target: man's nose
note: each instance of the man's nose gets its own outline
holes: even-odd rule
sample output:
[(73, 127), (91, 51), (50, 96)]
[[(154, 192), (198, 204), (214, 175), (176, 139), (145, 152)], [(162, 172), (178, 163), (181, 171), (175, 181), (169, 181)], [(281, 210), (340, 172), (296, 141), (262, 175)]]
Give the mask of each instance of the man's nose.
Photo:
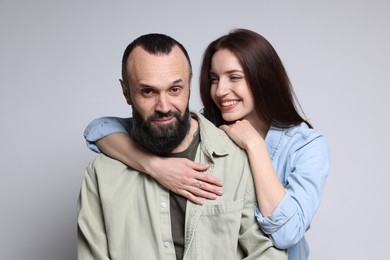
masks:
[(156, 103), (156, 111), (163, 113), (165, 113), (169, 112), (170, 108), (168, 100), (168, 98), (163, 94), (159, 95), (158, 95)]

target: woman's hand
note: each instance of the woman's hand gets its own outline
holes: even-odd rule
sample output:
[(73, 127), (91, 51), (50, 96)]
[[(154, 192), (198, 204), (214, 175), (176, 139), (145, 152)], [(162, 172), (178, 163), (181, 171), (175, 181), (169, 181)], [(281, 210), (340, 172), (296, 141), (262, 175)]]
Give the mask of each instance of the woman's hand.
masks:
[(209, 165), (194, 162), (185, 158), (168, 158), (156, 157), (150, 161), (151, 175), (154, 178), (165, 187), (173, 192), (186, 198), (197, 204), (203, 204), (203, 198), (210, 199), (215, 199), (222, 194), (221, 188), (223, 185), (222, 181), (206, 174), (202, 172), (208, 169)]
[(244, 119), (245, 120), (239, 120), (232, 124), (228, 125), (221, 125), (219, 128), (226, 132), (231, 139), (239, 146), (243, 149), (246, 150), (253, 144), (257, 142), (261, 137), (257, 130), (253, 127), (249, 121)]

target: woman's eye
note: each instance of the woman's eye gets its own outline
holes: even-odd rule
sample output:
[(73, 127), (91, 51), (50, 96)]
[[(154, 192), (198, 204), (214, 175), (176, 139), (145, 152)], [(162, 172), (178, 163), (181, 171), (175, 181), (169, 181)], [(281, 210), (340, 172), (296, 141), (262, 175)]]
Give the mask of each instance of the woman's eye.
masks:
[(233, 75), (228, 78), (233, 81), (237, 81), (243, 79), (244, 77), (240, 75)]
[(210, 77), (210, 83), (212, 84), (216, 84), (218, 82), (218, 78), (216, 77)]

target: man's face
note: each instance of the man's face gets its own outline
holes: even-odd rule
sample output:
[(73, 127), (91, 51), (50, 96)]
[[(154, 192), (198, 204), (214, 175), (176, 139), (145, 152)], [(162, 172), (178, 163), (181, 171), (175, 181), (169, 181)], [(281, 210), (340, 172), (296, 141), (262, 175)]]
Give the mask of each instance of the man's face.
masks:
[(130, 84), (130, 90), (122, 83), (123, 92), (129, 104), (132, 104), (134, 121), (132, 136), (135, 141), (156, 153), (162, 154), (170, 152), (180, 144), (188, 132), (190, 125), (188, 106), (190, 93), (189, 65), (185, 56), (179, 48), (175, 46), (169, 55), (152, 55), (148, 53), (140, 47), (136, 47), (129, 56), (127, 63), (127, 73)]

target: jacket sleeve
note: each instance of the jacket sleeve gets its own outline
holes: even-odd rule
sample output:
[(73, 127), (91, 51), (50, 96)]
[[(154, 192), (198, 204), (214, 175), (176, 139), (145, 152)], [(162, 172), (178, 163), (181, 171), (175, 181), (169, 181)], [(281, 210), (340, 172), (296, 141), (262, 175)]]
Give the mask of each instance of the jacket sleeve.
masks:
[(109, 260), (108, 246), (102, 209), (97, 185), (92, 163), (87, 169), (83, 180), (78, 202), (78, 229), (77, 246), (78, 260)]
[(265, 235), (256, 221), (254, 211), (254, 206), (256, 202), (256, 197), (251, 174), (248, 179), (247, 184), (246, 193), (244, 199), (244, 205), (241, 225), (239, 239), (240, 246), (246, 256), (244, 259), (282, 260), (287, 260), (287, 251), (279, 249), (274, 246), (272, 242), (267, 235)]
[(320, 135), (294, 148), (288, 161), (291, 172), (285, 173), (288, 177), (285, 185), (286, 193), (284, 197), (275, 210), (270, 216), (264, 217), (260, 212), (258, 207), (256, 207), (256, 216), (259, 223), (264, 232), (269, 235), (276, 247), (283, 249), (289, 248), (302, 239), (305, 233), (309, 228), (311, 222), (319, 206), (325, 183), (329, 170), (329, 157), (327, 145), (324, 137)]
[(102, 117), (92, 120), (94, 121), (90, 122), (84, 131), (84, 136), (88, 148), (95, 152), (100, 153), (99, 149), (94, 142), (108, 135), (118, 132), (129, 134), (131, 130), (132, 122), (132, 118), (107, 117)]

